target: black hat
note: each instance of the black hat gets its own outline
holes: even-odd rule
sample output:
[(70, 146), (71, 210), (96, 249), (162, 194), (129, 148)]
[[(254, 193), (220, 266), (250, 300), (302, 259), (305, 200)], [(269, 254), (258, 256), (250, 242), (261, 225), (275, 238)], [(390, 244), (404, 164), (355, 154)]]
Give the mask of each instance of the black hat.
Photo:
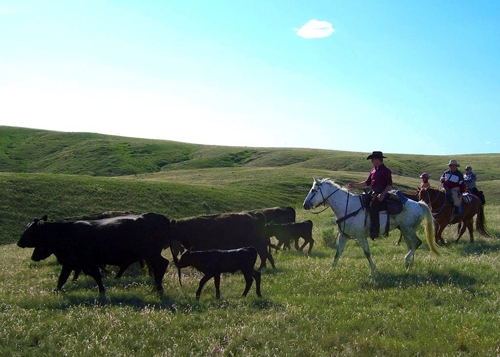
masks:
[(386, 158), (381, 151), (373, 151), (372, 154), (367, 157), (367, 160), (369, 160), (373, 158), (380, 158), (378, 159)]

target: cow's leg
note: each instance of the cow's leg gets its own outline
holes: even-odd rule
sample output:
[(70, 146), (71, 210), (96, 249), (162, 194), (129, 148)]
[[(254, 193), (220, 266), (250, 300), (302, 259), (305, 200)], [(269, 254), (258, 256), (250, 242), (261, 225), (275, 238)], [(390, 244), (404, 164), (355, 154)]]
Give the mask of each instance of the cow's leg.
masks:
[(307, 237), (303, 237), (305, 241), (304, 242), (300, 248), (300, 251), (304, 251), (303, 250), (308, 243), (309, 245), (309, 247), (307, 255), (310, 256), (311, 251), (314, 243), (314, 239), (312, 237), (306, 236)]
[(298, 236), (294, 236), (296, 237), (293, 237), (295, 245), (294, 243), (294, 246), (297, 251), (300, 250), (302, 250), (303, 248), (302, 246), (302, 249), (299, 246), (299, 241), (300, 237)]
[[(67, 266), (65, 266), (63, 265), (59, 278), (58, 277), (57, 291), (60, 291), (66, 282), (68, 278), (71, 273), (72, 269)], [(75, 272), (76, 274), (76, 269)]]
[(151, 267), (153, 274), (155, 289), (161, 294), (164, 290), (163, 291), (162, 281), (168, 266), (169, 262), (167, 259), (160, 255), (155, 258), (156, 259), (146, 260), (147, 264)]
[(200, 281), (198, 289), (196, 292), (196, 299), (199, 299), (201, 294), (202, 289), (203, 287), (209, 279), (210, 279), (215, 275), (210, 274), (206, 274)]
[(116, 274), (114, 278), (117, 279), (118, 279), (122, 276), (124, 272), (128, 267), (130, 265), (121, 265), (119, 270), (117, 274)]
[(92, 277), (96, 282), (98, 286), (100, 294), (103, 295), (105, 294), (105, 288), (102, 281), (102, 278), (99, 267), (98, 266), (94, 266), (87, 270), (84, 269), (84, 272), (88, 275)]
[(270, 248), (274, 248), (276, 252), (279, 250), (280, 250), (280, 246), (278, 245), (276, 245), (272, 243), (269, 244)]
[(74, 275), (72, 280), (74, 281), (78, 281), (77, 280), (81, 272), (81, 269), (75, 269), (74, 271)]
[(309, 241), (309, 247), (307, 255), (310, 256), (314, 243), (314, 239), (311, 237)]
[(269, 253), (267, 249), (261, 249), (263, 250), (259, 250), (258, 252), (259, 258), (260, 256), (261, 263), (258, 269), (259, 270), (266, 267), (266, 261), (269, 260), (273, 268), (275, 269), (274, 259), (273, 258), (271, 254), (272, 253)]
[(273, 257), (271, 257), (273, 256), (269, 253), (266, 254), (266, 260), (267, 258), (270, 262), (273, 269), (276, 269)]
[(252, 269), (252, 276), (256, 283), (256, 293), (258, 297), (262, 297), (260, 288), (261, 282), (261, 273), (258, 271), (254, 269)]
[(220, 297), (220, 288), (221, 274), (219, 273), (214, 275), (214, 283), (216, 291), (216, 298), (219, 299)]
[(242, 297), (246, 297), (247, 294), (250, 289), (253, 282), (253, 276), (252, 272), (253, 268), (252, 266), (252, 270), (248, 270), (242, 271), (246, 284), (245, 289), (242, 295)]

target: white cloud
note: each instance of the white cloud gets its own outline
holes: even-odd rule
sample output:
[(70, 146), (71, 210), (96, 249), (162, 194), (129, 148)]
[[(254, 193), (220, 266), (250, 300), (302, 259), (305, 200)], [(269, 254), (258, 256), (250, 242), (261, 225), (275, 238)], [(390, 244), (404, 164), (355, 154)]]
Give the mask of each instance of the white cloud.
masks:
[(326, 21), (313, 20), (309, 21), (305, 24), (299, 29), (295, 29), (297, 35), (303, 38), (324, 38), (330, 36), (336, 30), (332, 26), (332, 24)]

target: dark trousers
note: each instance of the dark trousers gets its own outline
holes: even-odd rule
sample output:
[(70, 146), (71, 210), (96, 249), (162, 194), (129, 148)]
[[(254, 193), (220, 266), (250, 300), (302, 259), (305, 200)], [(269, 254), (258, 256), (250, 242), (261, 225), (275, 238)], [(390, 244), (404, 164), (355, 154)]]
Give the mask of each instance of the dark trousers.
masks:
[(380, 205), (381, 203), (375, 195), (371, 200), (370, 205), (370, 237), (373, 239), (377, 238), (379, 234), (380, 230), (379, 213), (380, 209)]

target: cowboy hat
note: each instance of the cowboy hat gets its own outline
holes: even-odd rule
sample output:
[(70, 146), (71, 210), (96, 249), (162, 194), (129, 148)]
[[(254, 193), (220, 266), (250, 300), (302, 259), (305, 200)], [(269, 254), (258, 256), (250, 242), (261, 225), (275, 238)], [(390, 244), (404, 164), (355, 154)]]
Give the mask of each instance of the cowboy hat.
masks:
[(458, 167), (460, 167), (460, 166), (456, 160), (453, 159), (449, 161), (448, 166), (455, 165)]
[(373, 151), (372, 154), (367, 157), (367, 160), (369, 160), (373, 158), (377, 158), (381, 159), (382, 158), (386, 158), (381, 151)]

